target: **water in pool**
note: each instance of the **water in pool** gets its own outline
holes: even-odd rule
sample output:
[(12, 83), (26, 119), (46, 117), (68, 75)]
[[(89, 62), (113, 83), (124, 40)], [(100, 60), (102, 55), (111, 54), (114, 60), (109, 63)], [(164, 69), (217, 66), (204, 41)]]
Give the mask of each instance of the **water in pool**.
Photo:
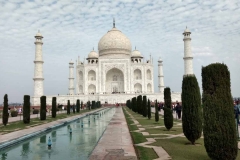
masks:
[[(0, 151), (0, 155), (2, 160), (80, 160), (87, 160), (95, 146), (102, 135), (112, 117), (115, 112), (115, 109), (111, 109), (107, 110), (100, 111), (98, 115), (90, 115), (64, 126), (50, 132), (46, 134), (31, 139), (27, 141), (12, 147), (5, 150)], [(49, 137), (50, 137), (51, 149), (48, 148)]]

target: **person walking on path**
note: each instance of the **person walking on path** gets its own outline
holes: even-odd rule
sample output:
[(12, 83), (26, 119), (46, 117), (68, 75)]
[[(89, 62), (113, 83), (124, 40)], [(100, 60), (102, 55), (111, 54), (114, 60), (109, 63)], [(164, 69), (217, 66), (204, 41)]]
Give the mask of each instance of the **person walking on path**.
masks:
[(239, 114), (238, 101), (236, 105), (236, 102), (234, 102), (234, 109), (235, 119), (237, 120), (237, 124), (239, 124)]
[(176, 108), (176, 112), (178, 116), (178, 119), (181, 119), (181, 114), (182, 106), (177, 102)]

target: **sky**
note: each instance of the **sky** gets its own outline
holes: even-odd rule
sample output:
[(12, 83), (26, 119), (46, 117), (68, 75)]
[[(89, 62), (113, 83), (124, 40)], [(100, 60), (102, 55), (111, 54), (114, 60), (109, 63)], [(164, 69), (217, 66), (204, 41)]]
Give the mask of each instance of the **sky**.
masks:
[(113, 18), (115, 18), (117, 28), (131, 40), (132, 48), (136, 47), (147, 60), (152, 55), (154, 62), (154, 86), (155, 92), (158, 92), (158, 74), (157, 60), (160, 56), (163, 61), (164, 83), (175, 92), (181, 92), (181, 88), (184, 71), (184, 60), (183, 62), (184, 51), (183, 32), (187, 26), (191, 32), (193, 61), (193, 69), (198, 81), (200, 89), (202, 90), (201, 68), (210, 64), (218, 62), (227, 64), (231, 77), (231, 89), (233, 97), (240, 97), (240, 78), (239, 74), (240, 68), (240, 0), (213, 0), (211, 1), (195, 0), (120, 0), (122, 1), (112, 0), (105, 1), (99, 0), (92, 1), (88, 0), (84, 1), (80, 0), (0, 0), (0, 78), (0, 97), (3, 99), (4, 94), (8, 94), (9, 102), (16, 102), (23, 103), (23, 95), (28, 95), (33, 96), (34, 77), (35, 41), (34, 37), (39, 29), (43, 36), (43, 53), (44, 95), (68, 94), (68, 90), (69, 62), (71, 59), (75, 61), (79, 55), (82, 62), (93, 48), (97, 49), (99, 40), (108, 30), (112, 29)]

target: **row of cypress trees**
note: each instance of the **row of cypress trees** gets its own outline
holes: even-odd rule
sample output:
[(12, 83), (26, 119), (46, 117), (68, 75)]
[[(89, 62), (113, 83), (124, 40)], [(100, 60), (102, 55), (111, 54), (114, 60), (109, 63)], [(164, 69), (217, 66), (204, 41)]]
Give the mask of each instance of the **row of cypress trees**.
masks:
[(144, 116), (145, 117), (149, 117), (147, 118), (151, 119), (151, 109), (150, 102), (149, 98), (147, 102), (147, 96), (143, 95), (145, 96), (140, 95), (136, 97), (134, 97), (130, 100), (128, 100), (126, 101), (126, 105), (127, 107), (135, 112), (140, 114)]

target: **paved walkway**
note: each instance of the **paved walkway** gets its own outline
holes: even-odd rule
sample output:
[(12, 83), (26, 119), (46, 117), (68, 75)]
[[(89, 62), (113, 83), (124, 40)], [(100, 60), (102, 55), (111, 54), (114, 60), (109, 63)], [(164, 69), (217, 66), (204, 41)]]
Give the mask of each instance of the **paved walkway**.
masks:
[(131, 137), (129, 131), (123, 112), (121, 107), (117, 108), (116, 107), (116, 111), (114, 115), (106, 129), (103, 135), (99, 141), (97, 145), (93, 151), (90, 157), (90, 160), (137, 160), (137, 158)]

